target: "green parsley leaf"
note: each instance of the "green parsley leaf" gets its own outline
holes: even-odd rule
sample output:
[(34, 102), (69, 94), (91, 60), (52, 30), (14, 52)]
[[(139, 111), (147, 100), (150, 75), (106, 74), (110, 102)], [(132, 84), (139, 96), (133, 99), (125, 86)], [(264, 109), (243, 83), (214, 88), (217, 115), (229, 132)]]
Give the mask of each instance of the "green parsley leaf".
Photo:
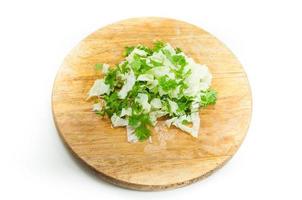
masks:
[(146, 52), (147, 52), (147, 56), (148, 56), (153, 54), (153, 50), (143, 45), (139, 45), (137, 48)]
[(131, 104), (133, 105), (131, 106), (132, 108), (132, 114), (135, 115), (139, 114), (143, 112), (143, 109), (141, 105), (135, 102)]
[(151, 132), (148, 128), (148, 126), (151, 126), (152, 124), (150, 120), (150, 118), (148, 114), (141, 114), (137, 115), (133, 114), (134, 115), (130, 116), (128, 121), (130, 126), (135, 129), (135, 134), (138, 138), (138, 139), (142, 141), (143, 140), (148, 139), (151, 134)]
[(187, 120), (183, 120), (182, 123), (183, 125), (187, 125), (191, 123)]
[(169, 61), (173, 63), (173, 61), (172, 57), (171, 52), (165, 49), (160, 50), (162, 51), (164, 55), (169, 59), (167, 60), (171, 60)]
[(95, 69), (98, 71), (99, 71), (103, 68), (103, 64), (99, 64), (99, 63), (95, 65)]
[(142, 125), (138, 126), (135, 130), (135, 134), (140, 141), (141, 141), (145, 140), (149, 138), (151, 134), (151, 132), (146, 125)]
[(133, 46), (129, 46), (131, 47), (125, 47), (125, 49), (123, 53), (123, 56), (127, 57), (134, 49), (136, 47)]
[(191, 106), (193, 101), (192, 97), (182, 96), (184, 97), (178, 98), (180, 99), (175, 99), (175, 101), (178, 105), (178, 109), (177, 111), (182, 114), (186, 114), (186, 115), (190, 114), (191, 110)]
[(134, 72), (138, 73), (141, 66), (141, 60), (139, 55), (138, 54), (134, 54), (133, 58), (134, 60), (130, 63), (131, 67), (132, 68)]
[(181, 53), (183, 51), (181, 49), (177, 47), (175, 50), (176, 54)]
[(176, 55), (172, 56), (172, 62), (174, 65), (184, 67), (186, 64), (187, 66), (187, 63), (185, 57), (181, 55)]
[(165, 75), (165, 76), (160, 77), (158, 80), (160, 86), (163, 90), (167, 92), (167, 91), (175, 89), (178, 85), (176, 81), (171, 79), (167, 79), (169, 78)]
[(99, 111), (95, 111), (96, 114), (102, 116), (104, 116), (106, 113), (104, 109), (103, 109)]
[(140, 55), (135, 54), (133, 57), (134, 60), (130, 63), (131, 67), (133, 70), (135, 74), (135, 75), (139, 76), (137, 75), (143, 74), (152, 68), (153, 67), (149, 66), (146, 62), (146, 59), (139, 56)]
[(133, 87), (131, 91), (129, 92), (127, 97), (130, 98), (131, 98), (133, 99), (137, 97), (138, 93), (145, 93), (147, 92), (146, 89), (147, 86), (143, 84), (139, 83), (141, 82), (136, 82)]
[(128, 61), (126, 61), (121, 64), (116, 66), (121, 73), (124, 74), (128, 72), (129, 72), (130, 69), (128, 65)]
[(150, 62), (154, 67), (163, 66), (163, 63), (158, 62), (154, 60), (150, 59)]
[(119, 115), (121, 112), (122, 108), (127, 108), (129, 105), (129, 101), (128, 101), (124, 99), (119, 99), (117, 90), (115, 91), (110, 94), (111, 95), (106, 95), (103, 97), (105, 101), (106, 105), (104, 112), (110, 117), (115, 113), (117, 113)]
[(117, 73), (117, 68), (113, 69), (109, 69), (109, 70), (105, 77), (105, 83), (111, 86), (109, 87), (112, 88), (116, 85), (117, 81), (116, 77)]
[(214, 105), (216, 103), (217, 97), (217, 92), (215, 90), (211, 89), (207, 90), (203, 92), (202, 93), (201, 99), (201, 103), (200, 103), (202, 107), (205, 107), (209, 105)]
[(165, 43), (161, 41), (158, 41), (154, 42), (154, 44), (153, 51), (156, 52), (157, 52), (162, 49), (165, 45)]
[(129, 117), (129, 125), (134, 128), (136, 128), (142, 124), (149, 125), (151, 125), (152, 124), (150, 120), (149, 115), (144, 113), (138, 114), (134, 114), (133, 112), (132, 116)]

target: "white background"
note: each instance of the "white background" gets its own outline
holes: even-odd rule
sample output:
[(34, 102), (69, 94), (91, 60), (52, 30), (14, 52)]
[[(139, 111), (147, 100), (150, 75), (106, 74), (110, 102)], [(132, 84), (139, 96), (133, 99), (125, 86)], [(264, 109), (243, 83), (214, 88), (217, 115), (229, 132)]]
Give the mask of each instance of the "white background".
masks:
[[(174, 199), (276, 199), (301, 199), (302, 179), (302, 116), (302, 7), (298, 1), (264, 1), (239, 1), (161, 0), (144, 0), (70, 1), (1, 1), (0, 6), (0, 156), (0, 199), (106, 199)], [(253, 117), (247, 137), (240, 149), (231, 161), (224, 167), (206, 180), (179, 189), (159, 192), (140, 192), (123, 189), (106, 183), (78, 164), (63, 146), (54, 126), (51, 111), (51, 89), (57, 71), (65, 55), (83, 38), (100, 27), (122, 19), (139, 16), (164, 16), (183, 20), (198, 25), (216, 36), (234, 52), (245, 68), (251, 84), (253, 95)]]

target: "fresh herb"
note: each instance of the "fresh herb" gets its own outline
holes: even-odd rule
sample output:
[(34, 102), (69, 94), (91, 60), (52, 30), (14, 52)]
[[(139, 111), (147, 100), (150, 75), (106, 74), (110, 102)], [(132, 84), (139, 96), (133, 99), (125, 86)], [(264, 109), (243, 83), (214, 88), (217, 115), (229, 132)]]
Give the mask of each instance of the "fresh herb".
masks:
[(109, 69), (109, 70), (105, 77), (105, 84), (107, 84), (111, 87), (109, 88), (112, 88), (116, 85), (117, 81), (116, 74), (117, 76), (117, 68), (113, 69)]
[(150, 120), (150, 118), (148, 114), (138, 114), (140, 115), (133, 114), (133, 115), (129, 117), (129, 125), (135, 128), (135, 134), (138, 138), (138, 139), (142, 141), (143, 140), (148, 139), (151, 134), (151, 132), (148, 128), (148, 126), (151, 126), (152, 124)]
[(183, 67), (187, 64), (185, 57), (181, 55), (176, 55), (172, 56), (173, 65), (174, 64), (178, 66)]
[(103, 68), (103, 64), (96, 64), (95, 67), (96, 70), (99, 71)]
[(125, 49), (123, 53), (123, 57), (124, 55), (125, 57), (129, 55), (134, 49), (136, 47), (132, 46), (130, 47), (125, 47)]
[(202, 107), (205, 107), (209, 105), (214, 105), (216, 103), (217, 97), (217, 93), (216, 91), (212, 89), (209, 89), (207, 90), (203, 92), (202, 91), (201, 101), (200, 103)]
[(168, 78), (165, 74), (165, 76), (159, 77), (158, 81), (161, 88), (165, 91), (167, 91), (175, 89), (178, 85), (179, 84), (175, 81), (177, 80), (169, 79)]
[(184, 115), (190, 114), (191, 109), (191, 105), (193, 101), (192, 98), (191, 98), (187, 96), (184, 96), (180, 98), (175, 100), (176, 104), (177, 102), (178, 108), (178, 112), (183, 114)]
[(187, 125), (191, 123), (187, 120), (183, 120), (182, 123), (183, 125)]
[(153, 54), (153, 50), (147, 47), (142, 45), (138, 45), (137, 48), (146, 52), (148, 56)]
[(177, 47), (175, 50), (176, 54), (178, 54), (182, 52), (182, 50), (181, 49)]
[(161, 41), (156, 41), (154, 44), (153, 51), (156, 52), (157, 52), (162, 49), (165, 45), (165, 43)]

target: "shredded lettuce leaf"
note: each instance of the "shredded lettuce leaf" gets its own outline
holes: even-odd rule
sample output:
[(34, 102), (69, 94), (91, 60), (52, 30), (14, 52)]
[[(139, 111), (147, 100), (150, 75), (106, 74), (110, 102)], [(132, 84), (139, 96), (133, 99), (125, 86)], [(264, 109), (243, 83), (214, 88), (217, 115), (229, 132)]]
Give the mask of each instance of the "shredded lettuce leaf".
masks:
[(108, 94), (110, 93), (110, 89), (109, 85), (107, 85), (103, 79), (97, 79), (94, 83), (94, 85), (93, 85), (88, 93), (88, 98), (95, 96), (99, 96), (104, 94)]
[(114, 113), (111, 118), (111, 120), (113, 127), (126, 126), (128, 125), (128, 120), (122, 118), (118, 116)]
[(135, 77), (133, 71), (131, 70), (129, 74), (126, 76), (126, 80), (125, 83), (121, 89), (118, 94), (121, 99), (125, 99), (128, 93), (132, 88), (134, 86), (136, 79), (135, 81)]

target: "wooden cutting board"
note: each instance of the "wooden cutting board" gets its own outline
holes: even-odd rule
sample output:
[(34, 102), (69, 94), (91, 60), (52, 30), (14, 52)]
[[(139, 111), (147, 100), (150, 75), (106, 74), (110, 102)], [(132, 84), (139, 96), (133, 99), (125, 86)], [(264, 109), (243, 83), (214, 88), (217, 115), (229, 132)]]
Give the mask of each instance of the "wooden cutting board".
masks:
[[(54, 120), (61, 137), (74, 155), (93, 169), (104, 179), (114, 184), (124, 187), (139, 190), (157, 190), (169, 188), (174, 188), (186, 185), (208, 176), (226, 163), (237, 151), (245, 136), (250, 122), (252, 106), (251, 94), (247, 77), (240, 63), (228, 48), (213, 36), (207, 32), (193, 25), (177, 20), (151, 17), (153, 18), (138, 18), (125, 20), (105, 27), (98, 30), (87, 37), (74, 48), (65, 59), (58, 73), (53, 87), (52, 106)], [(118, 63), (123, 59), (122, 54), (124, 47), (139, 44), (150, 46), (154, 40), (160, 40), (168, 42), (175, 47), (179, 47), (197, 62), (208, 66), (213, 75), (212, 87), (218, 91), (218, 100), (216, 105), (204, 109), (200, 112), (201, 120), (200, 136), (196, 139), (176, 128), (167, 128), (161, 123), (156, 127), (157, 131), (153, 131), (152, 143), (140, 142), (133, 144), (127, 142), (125, 128), (112, 128), (109, 120), (101, 118), (91, 111), (93, 100), (85, 101), (86, 95), (95, 80), (102, 76), (95, 71), (95, 63), (107, 63), (111, 65)]]

